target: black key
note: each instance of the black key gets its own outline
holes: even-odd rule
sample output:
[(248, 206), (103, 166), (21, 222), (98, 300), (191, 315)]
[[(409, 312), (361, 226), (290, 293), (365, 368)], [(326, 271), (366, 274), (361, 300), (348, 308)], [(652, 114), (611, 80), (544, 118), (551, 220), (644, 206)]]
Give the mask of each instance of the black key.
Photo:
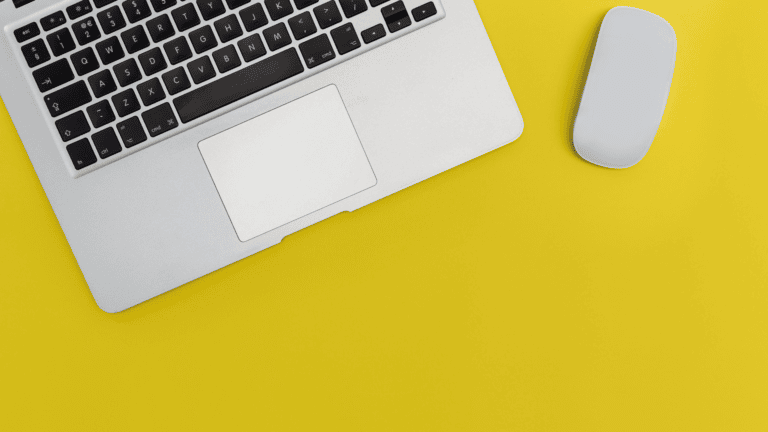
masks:
[(127, 86), (140, 80), (142, 77), (135, 59), (129, 59), (116, 65), (115, 65), (113, 69), (118, 81), (122, 87)]
[(138, 117), (133, 117), (115, 125), (118, 131), (126, 148), (130, 148), (147, 140), (147, 137)]
[(21, 48), (23, 54), (29, 67), (33, 68), (51, 59), (50, 55), (42, 39), (39, 39)]
[(80, 45), (85, 45), (101, 37), (101, 34), (96, 24), (95, 20), (91, 17), (90, 17), (72, 25), (72, 30)]
[(143, 69), (146, 76), (150, 76), (167, 68), (167, 64), (160, 49), (156, 47), (139, 55), (139, 61)]
[(66, 148), (75, 168), (79, 170), (95, 163), (97, 160), (96, 156), (91, 147), (90, 143), (87, 138), (81, 140), (67, 146)]
[(215, 22), (214, 26), (222, 43), (226, 43), (242, 35), (243, 31), (237, 19), (236, 15), (232, 14)]
[(35, 0), (13, 0), (13, 3), (16, 8), (19, 8), (34, 1)]
[(40, 91), (44, 93), (74, 79), (73, 73), (66, 59), (61, 59), (33, 72), (33, 76), (37, 84)]
[(156, 12), (158, 12), (158, 13), (176, 5), (178, 1), (174, 0), (151, 0), (152, 5)]
[(122, 148), (113, 128), (111, 127), (92, 135), (92, 139), (97, 152), (102, 159), (104, 159), (120, 152)]
[(93, 105), (89, 106), (86, 110), (93, 126), (97, 129), (115, 120), (115, 115), (107, 100), (103, 100)]
[(150, 16), (151, 12), (149, 6), (145, 0), (127, 0), (121, 4), (130, 23), (135, 23), (146, 18)]
[(425, 19), (437, 14), (437, 10), (433, 2), (429, 2), (425, 4), (413, 9), (411, 12), (414, 18), (415, 22), (419, 22)]
[(75, 49), (76, 45), (72, 37), (70, 32), (66, 27), (49, 35), (46, 38), (54, 55), (58, 57)]
[(139, 110), (140, 108), (140, 104), (133, 90), (131, 88), (113, 96), (111, 99), (117, 113), (121, 118)]
[(338, 0), (344, 13), (347, 18), (350, 18), (364, 12), (368, 9), (365, 0)]
[(207, 56), (205, 56), (191, 62), (187, 65), (188, 69), (193, 80), (196, 84), (206, 81), (216, 76), (216, 73), (210, 60)]
[(59, 132), (63, 142), (67, 142), (85, 134), (91, 130), (85, 117), (82, 111), (78, 111), (55, 122), (56, 127)]
[(317, 29), (309, 12), (305, 12), (303, 13), (291, 18), (288, 21), (295, 39), (300, 40), (317, 32)]
[(176, 9), (171, 12), (177, 27), (180, 32), (183, 32), (200, 24), (200, 19), (193, 4), (186, 4)]
[(234, 45), (230, 45), (216, 51), (212, 54), (214, 61), (218, 68), (220, 73), (225, 73), (241, 65), (241, 62), (238, 56)]
[(311, 5), (316, 3), (320, 0), (294, 0), (295, 4), (298, 9), (303, 9), (310, 6)]
[(94, 4), (97, 8), (101, 8), (116, 1), (117, 0), (94, 0)]
[(147, 22), (147, 28), (153, 41), (158, 42), (169, 38), (175, 35), (175, 31), (167, 14), (164, 14)]
[(263, 34), (267, 44), (272, 51), (277, 50), (290, 44), (291, 43), (291, 39), (287, 29), (284, 23), (280, 23), (264, 30)]
[(48, 31), (66, 23), (66, 17), (62, 11), (58, 11), (45, 17), (40, 20), (43, 30)]
[(89, 47), (74, 54), (70, 57), (74, 68), (78, 75), (82, 76), (98, 69), (99, 65), (92, 48)]
[(339, 54), (343, 55), (360, 47), (361, 43), (355, 30), (351, 23), (347, 23), (331, 31), (331, 35), (336, 45)]
[(189, 37), (191, 41), (196, 53), (199, 54), (215, 47), (218, 45), (212, 30), (210, 26), (205, 26), (189, 33)]
[(242, 6), (250, 2), (252, 0), (227, 0), (227, 4), (230, 10), (233, 10)]
[(301, 61), (295, 49), (290, 48), (257, 63), (253, 64), (182, 95), (174, 99), (174, 104), (180, 116), (182, 122), (187, 123), (218, 109), (299, 74), (304, 71)]
[(192, 52), (187, 42), (185, 37), (182, 36), (164, 44), (164, 49), (169, 61), (172, 65), (177, 64), (192, 57)]
[(90, 86), (96, 98), (100, 98), (118, 89), (117, 86), (109, 70), (103, 70), (87, 78), (88, 79)]
[(293, 8), (291, 5), (290, 0), (266, 0), (264, 1), (267, 11), (274, 22), (289, 15), (293, 13)]
[(179, 67), (162, 75), (163, 81), (170, 95), (174, 95), (191, 87), (191, 85), (188, 79), (183, 67)]
[(114, 6), (97, 14), (97, 17), (105, 34), (110, 34), (125, 27), (126, 23), (118, 6)]
[(110, 38), (96, 44), (96, 49), (104, 65), (107, 65), (116, 61), (124, 57), (124, 52), (116, 36)]
[(148, 47), (150, 44), (149, 40), (142, 26), (138, 26), (121, 33), (121, 37), (129, 54), (134, 53)]
[(324, 29), (341, 22), (342, 18), (337, 6), (333, 0), (314, 8), (313, 10), (316, 18), (321, 29)]
[(246, 30), (250, 32), (262, 27), (268, 24), (268, 19), (264, 10), (261, 4), (256, 4), (243, 10), (239, 13)]
[(395, 3), (381, 8), (382, 15), (391, 33), (394, 33), (411, 25), (412, 23), (407, 11), (402, 1), (399, 1)]
[(303, 58), (309, 69), (311, 69), (335, 58), (336, 56), (326, 33), (314, 38), (299, 45)]
[(386, 31), (382, 23), (363, 31), (361, 34), (363, 39), (366, 44), (368, 44), (380, 39), (386, 35)]
[(205, 20), (209, 20), (225, 13), (225, 8), (223, 2), (220, 0), (197, 0), (197, 5), (200, 10), (202, 15)]
[(143, 113), (142, 112), (142, 117), (151, 137), (154, 137), (178, 127), (178, 123), (169, 103), (165, 103), (157, 107)]
[(83, 0), (66, 8), (67, 13), (70, 19), (74, 20), (83, 16), (91, 12), (93, 9), (89, 1), (90, 0)]
[(57, 117), (92, 101), (91, 97), (84, 80), (78, 82), (51, 93), (44, 98), (46, 104), (52, 117)]
[(376, 7), (391, 0), (370, 0), (371, 5), (372, 7)]
[(150, 80), (140, 84), (136, 88), (145, 106), (150, 106), (162, 100), (166, 96), (160, 82), (156, 77)]
[(27, 41), (31, 39), (40, 34), (40, 29), (37, 24), (37, 23), (33, 22), (26, 25), (15, 30), (14, 32), (17, 42), (22, 43)]
[(238, 45), (244, 60), (250, 62), (267, 54), (267, 52), (261, 40), (261, 38), (257, 33), (238, 42)]

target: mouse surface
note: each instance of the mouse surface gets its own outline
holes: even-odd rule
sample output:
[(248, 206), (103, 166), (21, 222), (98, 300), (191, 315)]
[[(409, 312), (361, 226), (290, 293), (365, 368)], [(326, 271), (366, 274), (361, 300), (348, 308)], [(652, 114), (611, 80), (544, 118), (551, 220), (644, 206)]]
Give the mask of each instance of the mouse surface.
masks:
[(628, 7), (618, 7), (609, 11), (602, 24), (573, 130), (573, 144), (579, 155), (589, 162), (608, 168), (627, 168), (639, 162), (649, 150), (658, 130), (667, 103), (675, 66), (677, 42), (674, 30), (663, 18), (646, 11)]

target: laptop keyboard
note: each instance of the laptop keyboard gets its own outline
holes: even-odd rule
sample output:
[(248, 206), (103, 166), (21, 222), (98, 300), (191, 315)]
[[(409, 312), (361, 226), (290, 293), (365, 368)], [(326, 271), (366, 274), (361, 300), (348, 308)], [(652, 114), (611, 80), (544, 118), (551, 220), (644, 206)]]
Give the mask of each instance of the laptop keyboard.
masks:
[(48, 122), (61, 145), (74, 177), (90, 172), (225, 112), (224, 108), (238, 106), (311, 75), (442, 18), (440, 0), (196, 0), (80, 0), (53, 12), (49, 10), (15, 28), (13, 36), (19, 46), (19, 58), (29, 72), (30, 83), (50, 118)]

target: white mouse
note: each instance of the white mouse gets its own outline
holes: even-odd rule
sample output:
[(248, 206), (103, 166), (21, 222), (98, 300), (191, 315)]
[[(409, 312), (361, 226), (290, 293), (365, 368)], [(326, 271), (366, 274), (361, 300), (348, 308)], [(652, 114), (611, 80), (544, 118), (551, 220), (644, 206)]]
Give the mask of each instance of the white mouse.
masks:
[(608, 12), (601, 26), (589, 73), (574, 126), (573, 143), (578, 154), (587, 161), (604, 167), (617, 169), (630, 167), (641, 161), (650, 148), (658, 130), (667, 103), (675, 66), (677, 46), (676, 34), (670, 24), (662, 18), (649, 12), (629, 7), (616, 7)]

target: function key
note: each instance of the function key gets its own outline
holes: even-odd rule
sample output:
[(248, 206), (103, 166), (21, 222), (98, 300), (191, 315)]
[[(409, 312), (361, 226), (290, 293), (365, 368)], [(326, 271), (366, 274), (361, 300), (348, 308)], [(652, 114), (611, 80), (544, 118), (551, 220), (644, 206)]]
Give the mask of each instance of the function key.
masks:
[(147, 137), (138, 117), (133, 117), (117, 124), (117, 129), (121, 137), (126, 148), (129, 148), (139, 144), (147, 140)]
[(242, 6), (250, 2), (252, 0), (226, 0), (228, 6), (230, 10), (233, 10)]
[(116, 1), (117, 0), (94, 0), (94, 3), (97, 8), (101, 8), (112, 3)]
[(35, 0), (13, 0), (14, 6), (17, 8), (19, 8), (34, 1)]
[(240, 16), (247, 31), (251, 32), (268, 24), (268, 19), (264, 10), (261, 4), (256, 4), (240, 11)]
[(120, 29), (124, 28), (126, 24), (119, 7), (118, 6), (114, 6), (99, 13), (98, 13), (97, 17), (105, 34), (109, 34)]
[(269, 13), (273, 21), (276, 21), (289, 15), (293, 13), (293, 8), (290, 3), (290, 0), (265, 0), (264, 2), (267, 10)]
[(407, 27), (412, 24), (410, 17), (402, 1), (398, 1), (381, 9), (382, 15), (388, 27), (390, 32), (394, 33)]
[(425, 19), (437, 14), (437, 10), (433, 2), (429, 2), (416, 8), (412, 10), (412, 14), (416, 22), (419, 22)]
[(370, 0), (371, 5), (372, 7), (376, 7), (391, 0)]
[(337, 6), (333, 0), (316, 7), (313, 10), (321, 29), (324, 29), (341, 22), (342, 18)]
[(200, 19), (193, 4), (186, 4), (172, 11), (171, 13), (179, 31), (183, 32), (199, 24), (200, 24)]
[(335, 43), (339, 53), (342, 55), (352, 51), (360, 47), (361, 43), (353, 26), (350, 22), (331, 31), (331, 35)]
[(97, 26), (94, 18), (89, 17), (73, 25), (72, 30), (80, 45), (85, 45), (101, 37), (101, 34)]
[(122, 148), (113, 128), (110, 127), (92, 135), (94, 145), (101, 159), (105, 159), (115, 154), (120, 152)]
[(221, 0), (197, 0), (197, 5), (200, 10), (202, 15), (205, 20), (209, 20), (225, 13), (225, 6)]
[(55, 122), (56, 127), (59, 132), (63, 142), (67, 142), (72, 140), (87, 133), (91, 130), (82, 111), (79, 111)]
[(156, 12), (160, 12), (176, 5), (177, 4), (177, 0), (151, 0), (152, 5)]
[(135, 23), (150, 16), (151, 11), (148, 4), (145, 0), (127, 0), (121, 4), (130, 23)]
[(66, 17), (62, 11), (58, 11), (41, 19), (41, 25), (44, 31), (48, 31), (66, 23)]
[(22, 47), (21, 49), (29, 67), (33, 68), (42, 64), (50, 59), (50, 55), (42, 39), (39, 39)]
[(97, 161), (96, 155), (93, 151), (87, 138), (81, 140), (67, 146), (67, 151), (74, 165), (75, 169), (79, 170), (93, 164)]
[(58, 57), (66, 53), (75, 49), (76, 45), (67, 27), (48, 35), (46, 38), (54, 55)]
[(319, 0), (294, 0), (297, 8), (299, 9), (303, 9), (312, 5), (318, 3)]
[(83, 0), (66, 8), (67, 13), (70, 19), (76, 19), (81, 17), (91, 12), (93, 9), (89, 1), (90, 0)]
[(66, 59), (61, 59), (57, 61), (39, 69), (33, 72), (33, 76), (37, 84), (40, 91), (44, 93), (74, 79), (74, 75)]
[(384, 37), (386, 33), (385, 27), (381, 24), (375, 26), (365, 30), (361, 34), (363, 39), (366, 44), (369, 44)]
[(14, 32), (17, 42), (22, 43), (31, 39), (40, 34), (40, 30), (37, 23), (33, 22), (15, 30)]
[(365, 0), (339, 0), (340, 3), (346, 17), (351, 18), (361, 13), (366, 11), (368, 8), (366, 4)]

